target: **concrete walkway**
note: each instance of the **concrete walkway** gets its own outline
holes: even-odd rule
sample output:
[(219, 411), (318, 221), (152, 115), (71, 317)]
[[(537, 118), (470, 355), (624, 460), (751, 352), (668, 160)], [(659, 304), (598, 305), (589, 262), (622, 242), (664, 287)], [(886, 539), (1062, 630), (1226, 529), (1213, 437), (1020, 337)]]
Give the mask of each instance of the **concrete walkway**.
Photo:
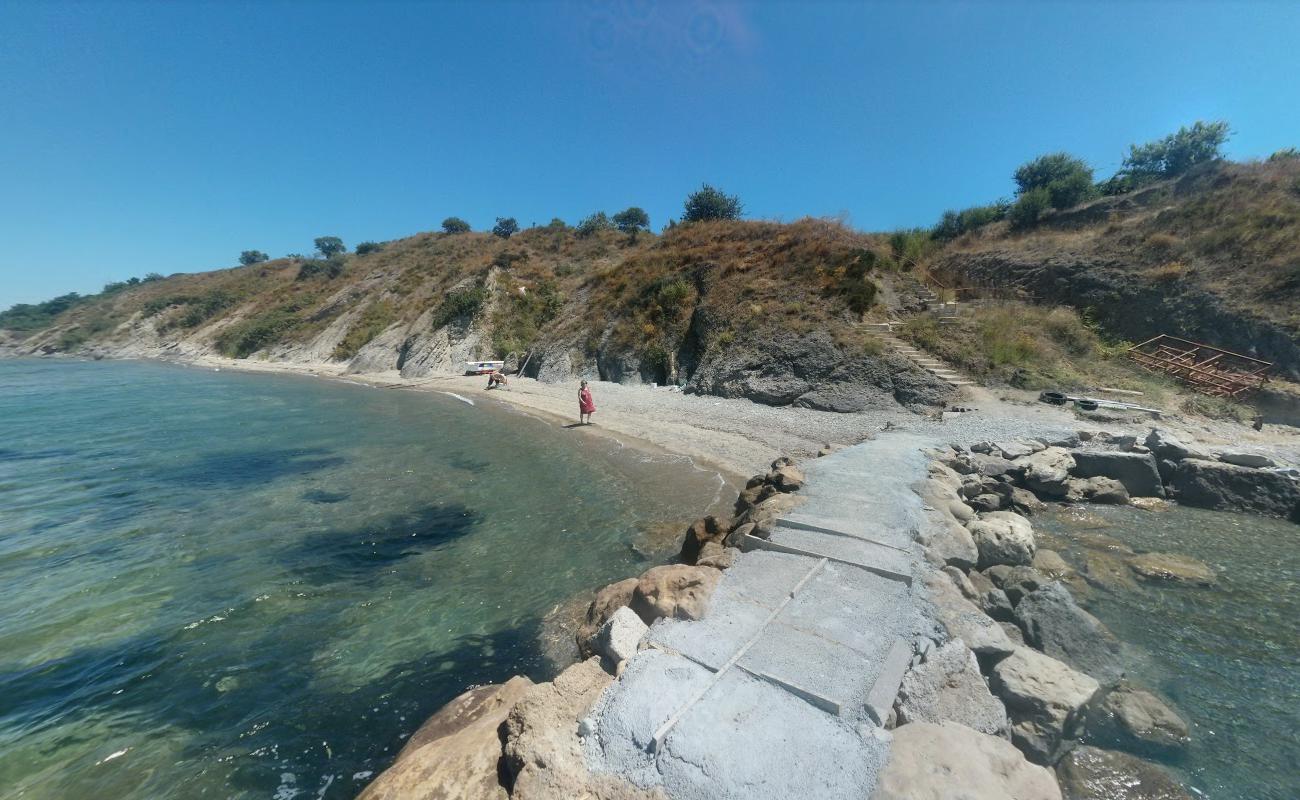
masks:
[(615, 772), (644, 787), (660, 786), (675, 800), (702, 798), (826, 799), (867, 797), (888, 754), (888, 736), (881, 728), (913, 653), (913, 639), (930, 630), (911, 583), (920, 555), (912, 537), (921, 520), (922, 503), (909, 487), (926, 475), (920, 437), (901, 435), (872, 440), (807, 464), (806, 503), (783, 519), (768, 541), (754, 539), (719, 584), (705, 618), (698, 621), (659, 620), (646, 636), (651, 647), (632, 659), (622, 677), (606, 691), (593, 714), (594, 735), (586, 737), (588, 761), (594, 770)]

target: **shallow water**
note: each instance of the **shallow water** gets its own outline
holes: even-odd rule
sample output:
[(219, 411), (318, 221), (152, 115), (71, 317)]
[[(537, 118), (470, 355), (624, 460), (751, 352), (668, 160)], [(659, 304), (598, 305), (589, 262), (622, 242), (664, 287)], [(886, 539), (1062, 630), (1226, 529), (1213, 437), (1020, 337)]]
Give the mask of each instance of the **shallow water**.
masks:
[(523, 673), (544, 680), (549, 668), (538, 639), (540, 619), (574, 594), (647, 567), (635, 548), (647, 527), (696, 515), (725, 496), (718, 475), (524, 416), (489, 403), (315, 380), (135, 363), (0, 361), (0, 699), (0, 795), (30, 798), (352, 797), (429, 713), (469, 686)]
[[(1300, 792), (1300, 526), (1276, 519), (1183, 508), (1154, 512), (1122, 507), (1089, 507), (1055, 512), (1034, 518), (1042, 546), (1057, 549), (1075, 567), (1091, 566), (1095, 586), (1078, 598), (1125, 642), (1126, 665), (1133, 680), (1166, 697), (1191, 724), (1191, 745), (1183, 758), (1167, 762), (1198, 794), (1219, 800), (1295, 800)], [(1208, 564), (1217, 571), (1217, 585), (1202, 588), (1138, 580), (1123, 561), (1123, 552), (1097, 535), (1112, 537), (1137, 552), (1155, 551), (1187, 554)]]

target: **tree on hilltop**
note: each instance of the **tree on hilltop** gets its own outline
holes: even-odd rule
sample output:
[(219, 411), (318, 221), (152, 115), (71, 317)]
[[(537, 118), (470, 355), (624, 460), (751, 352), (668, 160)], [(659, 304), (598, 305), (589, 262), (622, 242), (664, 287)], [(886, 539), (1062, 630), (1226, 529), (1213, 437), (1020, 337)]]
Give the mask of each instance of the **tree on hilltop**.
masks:
[(1154, 179), (1179, 175), (1197, 165), (1221, 159), (1223, 146), (1231, 133), (1229, 125), (1226, 121), (1205, 122), (1197, 121), (1190, 127), (1183, 126), (1176, 132), (1154, 141), (1141, 145), (1132, 145), (1120, 171), (1124, 175), (1131, 176), (1138, 183)]
[(331, 258), (346, 252), (346, 247), (341, 239), (336, 236), (317, 237), (314, 241), (314, 245), (319, 253), (326, 258)]
[(355, 251), (357, 255), (365, 255), (378, 252), (383, 249), (383, 245), (373, 241), (367, 241), (361, 243), (356, 246)]
[(615, 227), (604, 211), (597, 211), (581, 220), (575, 228), (576, 234), (581, 238), (587, 238), (605, 230), (611, 230)]
[(520, 229), (515, 218), (505, 218), (497, 217), (496, 222), (492, 230), (493, 234), (503, 239), (508, 239)]
[(452, 216), (447, 218), (442, 221), (441, 226), (444, 232), (448, 234), (458, 234), (470, 232), (471, 226), (467, 222), (460, 218)]
[(648, 214), (639, 207), (631, 207), (623, 211), (616, 213), (613, 217), (613, 223), (620, 231), (628, 235), (630, 241), (635, 241), (640, 231), (650, 229), (650, 220)]
[(246, 250), (241, 252), (239, 259), (240, 264), (246, 266), (264, 262), (269, 260), (269, 256), (264, 252), (257, 250)]
[(1069, 208), (1094, 196), (1096, 192), (1092, 168), (1083, 160), (1064, 152), (1058, 152), (1039, 157), (1020, 166), (1013, 175), (1018, 187), (1017, 195), (1022, 196), (1039, 188), (1047, 190), (1051, 207), (1058, 209)]
[(738, 197), (728, 195), (706, 183), (702, 185), (701, 189), (687, 196), (682, 222), (693, 222), (709, 220), (737, 220), (743, 212), (743, 207)]

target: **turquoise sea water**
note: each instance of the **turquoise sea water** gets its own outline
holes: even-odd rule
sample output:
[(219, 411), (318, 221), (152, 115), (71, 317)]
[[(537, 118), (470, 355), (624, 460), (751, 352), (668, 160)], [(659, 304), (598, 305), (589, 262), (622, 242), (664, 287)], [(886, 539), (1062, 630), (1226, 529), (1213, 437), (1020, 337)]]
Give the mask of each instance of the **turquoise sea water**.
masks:
[[(1277, 519), (1183, 508), (1160, 512), (1102, 506), (1056, 512), (1034, 518), (1041, 546), (1055, 548), (1078, 569), (1089, 568), (1099, 584), (1078, 598), (1124, 642), (1125, 665), (1133, 681), (1163, 695), (1191, 723), (1191, 741), (1185, 756), (1172, 758), (1156, 753), (1142, 754), (1173, 768), (1199, 796), (1222, 800), (1293, 800), (1300, 797), (1300, 526)], [(1217, 584), (1207, 588), (1137, 580), (1124, 561), (1121, 549), (1102, 537), (1110, 537), (1135, 551), (1183, 553), (1207, 563), (1218, 572)]]
[(648, 526), (690, 518), (722, 498), (718, 476), (482, 402), (473, 407), (454, 398), (291, 377), (241, 374), (152, 364), (21, 360), (0, 364), (0, 796), (32, 798), (351, 798), (429, 713), (472, 684), (498, 681), (518, 672), (545, 679), (549, 666), (538, 640), (541, 618), (576, 593), (646, 568), (637, 546)]

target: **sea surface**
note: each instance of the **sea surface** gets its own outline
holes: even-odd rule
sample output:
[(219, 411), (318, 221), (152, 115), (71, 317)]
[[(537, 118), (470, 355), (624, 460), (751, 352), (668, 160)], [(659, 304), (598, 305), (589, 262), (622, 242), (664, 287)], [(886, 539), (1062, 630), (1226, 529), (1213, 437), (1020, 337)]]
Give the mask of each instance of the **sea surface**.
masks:
[(543, 620), (580, 592), (640, 572), (676, 543), (651, 536), (722, 502), (721, 477), (674, 457), (646, 455), (606, 438), (518, 414), (493, 402), (303, 378), (129, 362), (0, 360), (0, 798), (352, 798), (429, 714), (471, 685), (496, 682), (518, 673), (545, 680), (555, 667), (543, 642)]
[[(1184, 757), (1170, 758), (1157, 753), (1141, 754), (1172, 768), (1199, 796), (1222, 800), (1294, 800), (1300, 797), (1300, 526), (1279, 519), (1178, 507), (1160, 513), (1125, 507), (1092, 506), (1059, 511), (1034, 517), (1041, 546), (1057, 549), (1073, 567), (1090, 570), (1095, 582), (1090, 590), (1077, 593), (1078, 600), (1122, 639), (1125, 665), (1132, 680), (1164, 697), (1191, 725), (1191, 742)], [(1136, 552), (1167, 552), (1188, 555), (1213, 567), (1218, 576), (1215, 586), (1199, 587), (1138, 580), (1124, 561), (1124, 546)]]

